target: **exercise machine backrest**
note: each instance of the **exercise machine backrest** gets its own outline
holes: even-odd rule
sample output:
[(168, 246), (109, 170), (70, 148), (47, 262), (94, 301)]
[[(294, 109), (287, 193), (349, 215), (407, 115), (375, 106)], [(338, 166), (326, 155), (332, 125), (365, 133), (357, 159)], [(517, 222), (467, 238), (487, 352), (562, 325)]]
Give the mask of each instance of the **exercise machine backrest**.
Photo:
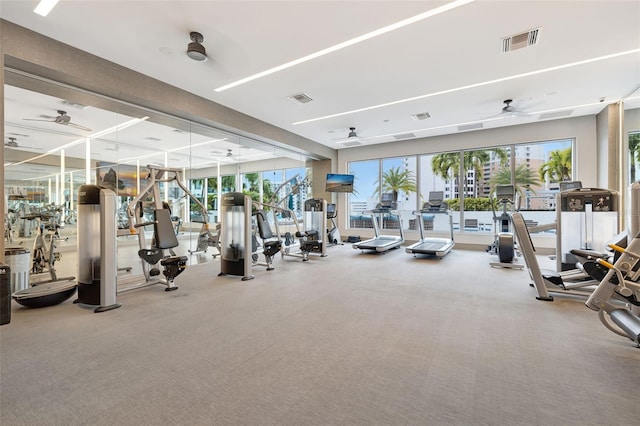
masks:
[(274, 238), (275, 236), (266, 218), (265, 212), (261, 210), (257, 210), (254, 214), (256, 217), (258, 231), (260, 236), (262, 240), (266, 240)]
[(154, 234), (156, 247), (159, 249), (170, 249), (178, 246), (179, 244), (171, 219), (171, 213), (169, 209), (156, 209), (154, 212)]

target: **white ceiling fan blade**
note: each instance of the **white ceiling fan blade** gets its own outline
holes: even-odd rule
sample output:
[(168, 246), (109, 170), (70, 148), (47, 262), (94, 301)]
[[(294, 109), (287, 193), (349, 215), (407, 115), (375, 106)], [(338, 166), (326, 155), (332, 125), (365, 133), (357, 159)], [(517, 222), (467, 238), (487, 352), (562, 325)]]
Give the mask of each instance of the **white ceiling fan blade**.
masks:
[(88, 132), (92, 130), (93, 129), (88, 128), (84, 126), (80, 125), (71, 122), (67, 122), (69, 123), (64, 124), (78, 129), (83, 130)]
[(31, 121), (48, 122), (55, 122), (54, 120), (40, 119), (35, 119), (25, 118), (23, 120), (27, 121)]
[(15, 149), (19, 150), (22, 149), (37, 150), (41, 151), (44, 149), (40, 147), (35, 147), (19, 145), (13, 145), (5, 143), (5, 148), (11, 149)]

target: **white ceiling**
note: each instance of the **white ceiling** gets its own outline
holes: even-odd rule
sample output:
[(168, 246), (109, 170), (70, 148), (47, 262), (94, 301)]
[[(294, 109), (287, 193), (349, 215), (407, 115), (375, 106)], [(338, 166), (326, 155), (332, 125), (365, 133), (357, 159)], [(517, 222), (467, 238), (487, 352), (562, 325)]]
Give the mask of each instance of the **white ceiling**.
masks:
[[(420, 137), (460, 132), (459, 123), (481, 122), (484, 128), (521, 124), (544, 119), (543, 111), (564, 110), (564, 117), (597, 114), (606, 105), (637, 91), (640, 80), (640, 1), (622, 1), (476, 1), (416, 23), (220, 93), (215, 88), (334, 45), (448, 3), (443, 1), (128, 1), (105, 0), (83, 1), (61, 0), (46, 19), (33, 13), (36, 0), (1, 0), (0, 17), (17, 24), (333, 148), (342, 149), (350, 127), (355, 127), (363, 145), (396, 141), (394, 135), (410, 133)], [(540, 27), (537, 45), (501, 54), (502, 38)], [(193, 62), (185, 53), (190, 30), (202, 33), (209, 58), (207, 62)], [(113, 115), (73, 110), (73, 119), (96, 130), (114, 122)], [(421, 98), (302, 124), (293, 123), (417, 97)], [(504, 99), (514, 99), (514, 105), (528, 114), (500, 115)], [(314, 100), (305, 104), (294, 103), (288, 96), (304, 92)], [(21, 116), (46, 114), (40, 106), (20, 111)], [(621, 56), (565, 67), (569, 64), (636, 50)], [(411, 114), (428, 112), (432, 117), (419, 122), (411, 118)], [(640, 107), (640, 100), (629, 99), (626, 107)], [(533, 75), (529, 73), (551, 68), (555, 69)], [(18, 116), (6, 120), (21, 122)]]

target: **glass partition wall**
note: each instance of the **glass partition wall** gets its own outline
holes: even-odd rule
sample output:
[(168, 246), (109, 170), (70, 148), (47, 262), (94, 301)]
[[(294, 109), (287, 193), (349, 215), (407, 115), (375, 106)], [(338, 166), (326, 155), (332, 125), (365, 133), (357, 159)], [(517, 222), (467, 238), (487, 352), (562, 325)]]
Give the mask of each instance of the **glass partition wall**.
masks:
[[(32, 247), (38, 232), (50, 233), (61, 259), (55, 265), (71, 274), (77, 269), (76, 230), (77, 193), (80, 184), (96, 184), (113, 189), (117, 195), (118, 248), (138, 244), (137, 237), (129, 235), (127, 209), (133, 199), (147, 187), (150, 168), (175, 168), (182, 182), (207, 209), (207, 223), (218, 222), (218, 195), (225, 192), (244, 191), (258, 200), (274, 191), (277, 181), (289, 179), (292, 172), (299, 175), (301, 180), (308, 179), (305, 156), (238, 135), (129, 106), (116, 107), (117, 112), (103, 108), (99, 99), (65, 87), (65, 97), (52, 96), (5, 84), (5, 202), (5, 246)], [(158, 183), (158, 189), (163, 202), (169, 207), (183, 253), (198, 250), (198, 234), (204, 221), (202, 208), (173, 181)], [(152, 220), (153, 204), (149, 196), (141, 200), (141, 212)], [(132, 261), (131, 256), (122, 256), (119, 248), (120, 263), (126, 268)], [(303, 208), (303, 200), (293, 202), (299, 211)], [(274, 174), (279, 177), (271, 182), (268, 177)], [(46, 277), (33, 276), (33, 282)], [(297, 191), (305, 197), (311, 193)], [(81, 104), (78, 99), (90, 99)]]

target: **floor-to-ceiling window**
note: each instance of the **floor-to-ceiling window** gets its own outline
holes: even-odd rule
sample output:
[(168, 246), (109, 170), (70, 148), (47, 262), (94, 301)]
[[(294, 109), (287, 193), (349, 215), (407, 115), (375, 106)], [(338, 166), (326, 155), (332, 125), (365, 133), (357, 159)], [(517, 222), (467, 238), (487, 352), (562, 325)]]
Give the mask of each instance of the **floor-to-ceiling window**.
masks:
[[(412, 229), (411, 211), (422, 206), (431, 191), (442, 191), (446, 202), (452, 211), (455, 229), (462, 232), (492, 232), (494, 228), (494, 216), (499, 216), (503, 211), (510, 212), (514, 210), (527, 211), (527, 218), (532, 223), (546, 224), (554, 222), (555, 202), (560, 182), (573, 180), (573, 139), (568, 139), (479, 149), (350, 162), (348, 166), (348, 172), (355, 175), (355, 192), (349, 198), (350, 220), (349, 226), (355, 228), (369, 228), (370, 216), (367, 212), (377, 205), (380, 194), (386, 191), (395, 193), (398, 208), (405, 228)], [(502, 201), (495, 199), (496, 185), (513, 185), (513, 194)]]

